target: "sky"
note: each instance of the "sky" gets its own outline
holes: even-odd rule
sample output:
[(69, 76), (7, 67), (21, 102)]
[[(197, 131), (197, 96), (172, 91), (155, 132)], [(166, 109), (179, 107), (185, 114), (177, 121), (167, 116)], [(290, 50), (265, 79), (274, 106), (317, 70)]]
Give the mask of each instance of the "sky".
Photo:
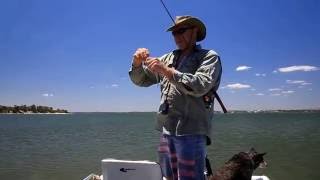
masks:
[[(109, 0), (57, 0), (53, 1), (35, 0), (0, 0), (0, 105), (42, 105), (66, 109), (72, 112), (117, 112), (140, 111), (157, 111), (160, 98), (159, 85), (154, 85), (147, 88), (137, 87), (130, 81), (128, 74), (133, 54), (137, 48), (144, 47), (150, 50), (151, 56), (158, 57), (176, 48), (171, 34), (165, 31), (173, 23), (158, 0), (113, 1)], [(219, 93), (228, 110), (289, 109), (320, 109), (320, 0), (231, 0), (225, 1), (219, 0), (164, 0), (172, 15), (192, 15), (201, 19), (207, 26), (207, 38), (199, 43), (203, 48), (215, 50), (221, 57), (223, 70)], [(217, 104), (215, 110), (221, 110)]]

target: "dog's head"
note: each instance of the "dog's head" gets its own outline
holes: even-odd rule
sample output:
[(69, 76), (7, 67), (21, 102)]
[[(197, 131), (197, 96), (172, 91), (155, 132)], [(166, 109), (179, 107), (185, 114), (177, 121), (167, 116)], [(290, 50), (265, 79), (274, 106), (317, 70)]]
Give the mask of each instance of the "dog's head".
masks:
[(265, 153), (259, 153), (253, 148), (251, 148), (249, 152), (247, 152), (249, 156), (252, 160), (254, 164), (254, 169), (259, 168), (257, 167), (262, 168), (268, 167), (267, 166), (266, 160), (265, 162), (263, 156), (267, 154)]

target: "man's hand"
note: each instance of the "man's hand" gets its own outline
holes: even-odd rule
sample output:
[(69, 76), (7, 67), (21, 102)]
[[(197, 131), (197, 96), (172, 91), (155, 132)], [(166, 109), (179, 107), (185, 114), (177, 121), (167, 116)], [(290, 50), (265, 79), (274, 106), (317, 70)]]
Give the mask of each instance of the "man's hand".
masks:
[(146, 61), (146, 60), (149, 56), (149, 50), (145, 48), (138, 48), (134, 54), (133, 57), (133, 65), (134, 67), (138, 67), (141, 66), (142, 62)]
[(166, 66), (157, 59), (158, 58), (149, 57), (145, 62), (145, 64), (150, 71), (153, 72), (161, 74), (163, 74), (163, 73), (165, 70)]
[(159, 60), (156, 58), (149, 57), (145, 62), (145, 64), (150, 71), (154, 73), (157, 73), (168, 78), (170, 81), (173, 78), (174, 70), (175, 69), (171, 68), (168, 67)]

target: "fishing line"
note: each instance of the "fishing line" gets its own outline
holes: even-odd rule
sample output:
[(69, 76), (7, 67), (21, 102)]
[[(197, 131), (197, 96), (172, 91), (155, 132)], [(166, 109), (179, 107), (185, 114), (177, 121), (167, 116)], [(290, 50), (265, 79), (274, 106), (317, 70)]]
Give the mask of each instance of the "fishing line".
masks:
[[(175, 26), (176, 24), (171, 14), (166, 6), (163, 1), (164, 0), (160, 0), (160, 1), (164, 8), (167, 13), (172, 21)], [(189, 44), (189, 41), (188, 43), (183, 35), (182, 36), (182, 37), (185, 42)]]
[[(166, 6), (162, 0), (160, 0), (160, 1), (164, 8), (167, 13), (174, 24), (176, 25), (176, 24), (171, 14)], [(159, 82), (160, 82), (159, 73), (157, 73), (156, 76), (156, 81)]]
[(160, 0), (160, 1), (165, 9), (167, 13), (170, 17), (173, 23), (176, 25), (176, 24), (171, 14), (166, 6), (162, 0)]

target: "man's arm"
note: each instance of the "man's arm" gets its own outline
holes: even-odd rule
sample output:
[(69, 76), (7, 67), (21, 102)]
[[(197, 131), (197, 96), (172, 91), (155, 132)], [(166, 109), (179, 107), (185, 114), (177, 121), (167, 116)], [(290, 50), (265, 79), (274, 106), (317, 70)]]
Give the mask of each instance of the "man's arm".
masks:
[(135, 84), (139, 86), (146, 87), (150, 86), (154, 84), (159, 83), (160, 77), (159, 77), (154, 74), (150, 72), (145, 68), (141, 65), (140, 67), (134, 67), (133, 65), (129, 71), (129, 74), (131, 81)]
[(176, 70), (175, 71), (171, 82), (176, 85), (177, 88), (183, 92), (189, 95), (200, 97), (204, 95), (210, 91), (213, 88), (217, 89), (219, 85), (221, 76), (222, 70), (221, 62), (219, 56), (214, 53), (211, 51), (209, 51), (204, 58), (204, 59), (195, 73), (196, 74), (187, 73), (183, 73)]
[(186, 94), (198, 97), (202, 96), (209, 92), (214, 86), (218, 86), (220, 82), (220, 79), (222, 71), (221, 64), (219, 56), (214, 53), (213, 51), (209, 51), (204, 57), (202, 62), (197, 70), (195, 74), (187, 73), (183, 73), (173, 68), (170, 68), (164, 65), (159, 61), (151, 60), (153, 61), (147, 61), (148, 68), (154, 71), (159, 73), (169, 79), (171, 83), (172, 83), (180, 90)]
[(133, 56), (132, 65), (129, 71), (129, 75), (132, 82), (137, 85), (140, 86), (146, 87), (150, 86), (159, 82), (159, 77), (151, 72), (143, 66), (143, 61), (144, 63), (149, 56), (149, 52), (148, 49), (144, 48), (139, 48), (134, 54)]

